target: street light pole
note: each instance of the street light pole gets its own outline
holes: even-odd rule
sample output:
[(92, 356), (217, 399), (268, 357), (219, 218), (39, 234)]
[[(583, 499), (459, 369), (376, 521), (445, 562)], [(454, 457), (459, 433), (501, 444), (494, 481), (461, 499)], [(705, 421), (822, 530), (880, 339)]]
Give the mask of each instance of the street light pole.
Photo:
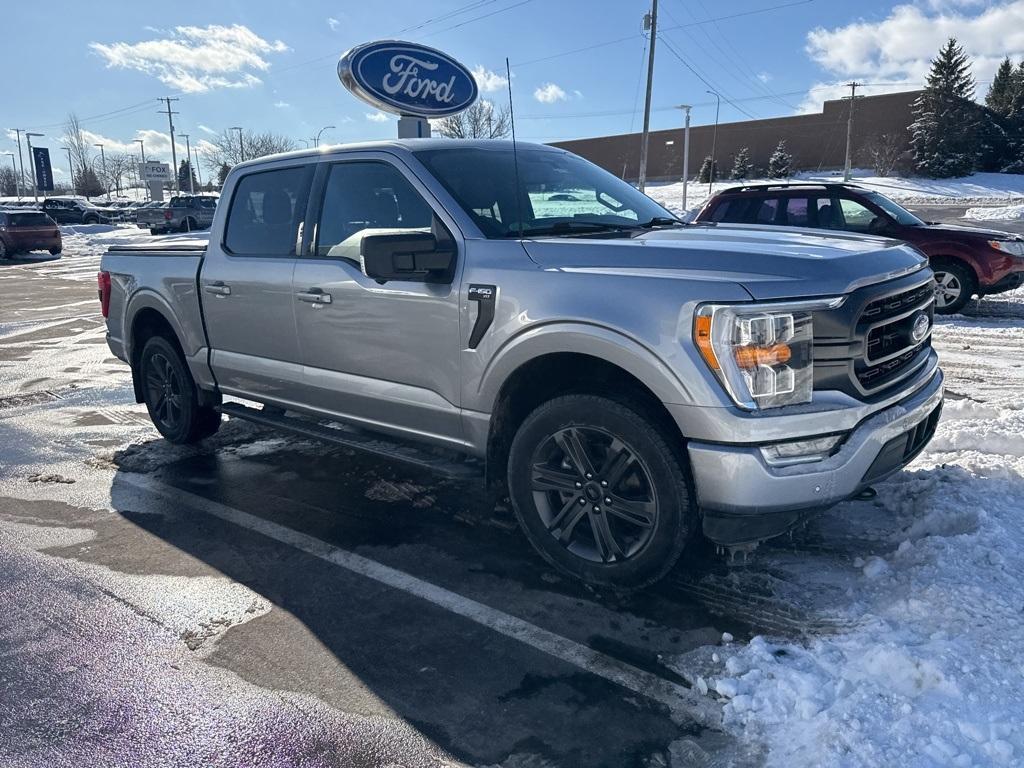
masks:
[(95, 146), (101, 149), (101, 166), (103, 171), (105, 192), (108, 203), (109, 201), (109, 179), (105, 163), (104, 145), (101, 143), (96, 143)]
[(35, 136), (43, 138), (44, 134), (25, 131), (25, 134), (30, 157), (30, 162), (32, 181), (33, 198), (34, 202), (38, 202), (37, 178), (36, 178), (34, 160), (32, 152), (31, 137)]
[(716, 114), (713, 135), (712, 155), (711, 156), (712, 160), (709, 175), (709, 197), (712, 192), (712, 187), (717, 175), (716, 170), (716, 161), (717, 133), (719, 120), (721, 96), (716, 92), (708, 89), (707, 93), (716, 96)]
[(189, 190), (191, 194), (195, 193), (193, 176), (193, 172), (191, 156), (190, 137), (188, 134), (179, 134), (180, 137), (185, 138), (186, 142), (186, 158), (188, 163), (189, 173)]
[(243, 138), (242, 131), (243, 131), (242, 127), (238, 126), (234, 126), (229, 129), (238, 131), (240, 151), (240, 162), (244, 162), (245, 158)]
[[(146, 163), (144, 147), (144, 140), (140, 139), (135, 139), (134, 142), (140, 144), (141, 156), (141, 162), (143, 166)], [(140, 176), (139, 180), (146, 190), (146, 199), (150, 199), (149, 190), (149, 186), (148, 182), (141, 178), (141, 171), (139, 175)]]
[(329, 125), (320, 129), (315, 136), (314, 141), (314, 147), (318, 147), (321, 134), (326, 130), (333, 129), (337, 126)]
[(689, 170), (690, 119), (691, 111), (691, 105), (678, 105), (679, 109), (685, 110), (684, 137), (683, 162), (682, 187), (682, 209), (685, 215), (687, 208), (687, 189)]
[(202, 188), (202, 182), (198, 151), (198, 147), (192, 150), (195, 160), (195, 168), (197, 176), (197, 180)]
[(649, 23), (650, 35), (650, 42), (647, 72), (645, 104), (638, 183), (639, 190), (643, 192), (645, 188), (647, 171), (648, 147), (650, 127), (650, 118), (655, 58), (655, 48), (657, 36), (657, 26), (658, 0), (652, 0), (651, 12), (644, 21)]

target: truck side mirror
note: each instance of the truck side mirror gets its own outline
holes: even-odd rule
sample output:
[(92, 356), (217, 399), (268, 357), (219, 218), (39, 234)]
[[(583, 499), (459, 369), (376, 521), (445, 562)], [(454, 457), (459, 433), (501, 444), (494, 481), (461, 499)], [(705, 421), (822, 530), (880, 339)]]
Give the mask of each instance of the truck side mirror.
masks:
[(451, 283), (455, 257), (454, 248), (440, 246), (435, 235), (429, 232), (407, 231), (367, 235), (361, 239), (360, 254), (363, 273), (381, 283), (391, 280), (414, 280), (439, 283)]

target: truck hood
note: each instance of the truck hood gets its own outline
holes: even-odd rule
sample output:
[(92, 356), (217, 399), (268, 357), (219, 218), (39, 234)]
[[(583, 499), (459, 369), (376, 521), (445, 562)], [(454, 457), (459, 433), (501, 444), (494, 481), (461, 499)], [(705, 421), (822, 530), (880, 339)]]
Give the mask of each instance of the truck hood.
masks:
[(771, 300), (845, 294), (857, 288), (917, 270), (928, 262), (918, 250), (897, 240), (793, 228), (734, 225), (709, 225), (655, 230), (630, 238), (569, 237), (526, 240), (524, 245), (531, 258), (542, 267), (569, 271), (738, 283), (756, 300)]
[(1021, 235), (1010, 232), (992, 229), (952, 224), (928, 224), (920, 229), (929, 232), (940, 232), (956, 236), (956, 239), (989, 240), (1020, 240), (1024, 239)]

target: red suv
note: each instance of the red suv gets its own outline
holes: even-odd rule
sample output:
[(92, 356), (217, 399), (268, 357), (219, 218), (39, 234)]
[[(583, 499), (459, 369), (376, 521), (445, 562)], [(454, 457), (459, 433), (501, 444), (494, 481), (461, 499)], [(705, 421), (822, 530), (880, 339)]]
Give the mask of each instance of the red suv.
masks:
[(62, 240), (58, 226), (47, 214), (36, 211), (0, 210), (0, 259), (6, 258), (16, 252), (36, 250), (47, 250), (54, 255), (60, 254), (62, 249)]
[(724, 223), (819, 228), (895, 238), (911, 243), (928, 256), (936, 276), (936, 312), (957, 313), (974, 295), (983, 296), (1012, 290), (1024, 284), (1024, 238), (1011, 233), (952, 225), (927, 223), (878, 192), (849, 184), (765, 184), (735, 187), (716, 194), (703, 207), (694, 219), (698, 223)]

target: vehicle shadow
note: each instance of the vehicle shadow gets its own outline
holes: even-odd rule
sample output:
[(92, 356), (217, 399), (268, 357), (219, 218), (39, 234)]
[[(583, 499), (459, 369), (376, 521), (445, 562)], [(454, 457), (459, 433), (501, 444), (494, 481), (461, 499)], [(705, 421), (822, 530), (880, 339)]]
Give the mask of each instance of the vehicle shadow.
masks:
[(8, 253), (7, 257), (0, 260), (0, 266), (11, 266), (30, 265), (60, 260), (61, 254), (52, 255), (47, 252), (34, 252), (26, 252)]
[(668, 764), (670, 744), (686, 736), (714, 744), (726, 737), (674, 719), (666, 707), (422, 599), (348, 571), (321, 558), (220, 518), (195, 512), (189, 495), (171, 512), (144, 493), (145, 481), (199, 496), (373, 560), (512, 615), (675, 682), (685, 684), (665, 663), (665, 658), (720, 639), (723, 628), (746, 636), (743, 624), (714, 621), (697, 603), (667, 588), (629, 595), (600, 594), (558, 578), (530, 549), (509, 518), (489, 508), (482, 487), (445, 482), (342, 449), (299, 445), (271, 437), (212, 450), (171, 449), (177, 460), (155, 470), (151, 457), (171, 447), (159, 440), (113, 455), (118, 469), (111, 488), (111, 504), (126, 521), (269, 600), (276, 610), (223, 633), (206, 659), (264, 687), (311, 694), (344, 711), (397, 715), (455, 758), (475, 765), (505, 764), (529, 755), (540, 765), (577, 765), (589, 768)]

